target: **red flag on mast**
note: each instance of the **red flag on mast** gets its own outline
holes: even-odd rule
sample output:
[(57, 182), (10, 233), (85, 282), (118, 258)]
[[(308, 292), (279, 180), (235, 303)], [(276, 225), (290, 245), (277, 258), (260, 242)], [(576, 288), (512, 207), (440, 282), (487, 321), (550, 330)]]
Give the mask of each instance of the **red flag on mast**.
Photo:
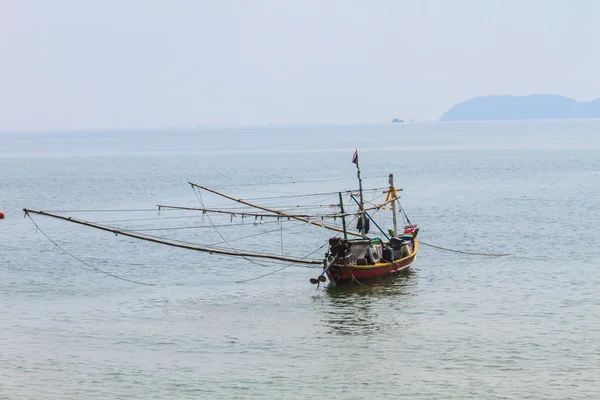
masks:
[(358, 153), (357, 149), (356, 149), (352, 158), (352, 163), (356, 163), (354, 164), (358, 165)]

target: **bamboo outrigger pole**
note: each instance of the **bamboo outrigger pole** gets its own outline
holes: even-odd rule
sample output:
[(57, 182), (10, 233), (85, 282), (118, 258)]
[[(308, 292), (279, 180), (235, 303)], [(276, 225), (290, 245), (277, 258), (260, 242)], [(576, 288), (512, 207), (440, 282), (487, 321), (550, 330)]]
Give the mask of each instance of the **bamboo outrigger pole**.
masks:
[(119, 235), (127, 236), (133, 238), (180, 248), (217, 254), (243, 257), (262, 258), (271, 259), (289, 262), (298, 263), (321, 265), (322, 261), (298, 259), (268, 254), (231, 251), (223, 250), (189, 244), (178, 243), (173, 241), (162, 240), (148, 236), (125, 231), (115, 228), (94, 223), (70, 217), (66, 217), (60, 215), (38, 210), (33, 210), (25, 208), (23, 210), (26, 214), (33, 213), (47, 216), (106, 231)]
[[(339, 232), (344, 233), (344, 230), (333, 226), (322, 224), (321, 223), (300, 217), (277, 210), (264, 207), (250, 203), (216, 191), (207, 187), (196, 184), (192, 182), (187, 182), (193, 187), (197, 187), (204, 190), (223, 197), (228, 199), (248, 206), (266, 211), (286, 217), (321, 227), (331, 230)], [(347, 234), (357, 236), (361, 236), (360, 233), (351, 232), (347, 232)]]
[[(204, 213), (215, 213), (239, 216), (237, 215), (255, 217), (281, 217), (280, 215), (269, 213), (256, 213), (237, 211), (232, 211), (193, 207), (189, 207), (166, 205), (157, 205), (159, 211), (164, 209), (171, 210), (200, 211)], [(345, 213), (343, 209), (343, 204), (341, 204), (341, 213), (329, 214), (288, 214), (289, 217), (313, 218), (329, 218), (336, 217), (342, 218), (353, 215), (357, 215), (359, 213)], [(341, 192), (340, 195), (340, 200), (341, 198)]]

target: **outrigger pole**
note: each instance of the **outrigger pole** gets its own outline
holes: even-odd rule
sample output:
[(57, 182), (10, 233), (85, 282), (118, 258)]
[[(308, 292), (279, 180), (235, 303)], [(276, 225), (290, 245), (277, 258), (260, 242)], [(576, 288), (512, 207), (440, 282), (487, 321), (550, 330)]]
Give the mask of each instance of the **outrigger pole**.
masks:
[[(169, 210), (176, 210), (199, 211), (206, 213), (216, 213), (237, 216), (262, 217), (275, 217), (279, 218), (284, 216), (271, 213), (256, 213), (237, 211), (232, 211), (193, 207), (189, 207), (166, 205), (157, 205), (159, 211), (164, 209)], [(287, 214), (291, 219), (291, 216), (305, 218), (330, 218), (334, 217), (344, 218), (348, 216), (356, 215), (358, 213), (345, 213), (343, 209), (343, 204), (341, 204), (342, 212), (333, 214)]]
[(178, 243), (174, 241), (162, 240), (148, 236), (125, 231), (115, 228), (86, 221), (71, 217), (67, 217), (43, 211), (27, 209), (23, 209), (26, 215), (32, 213), (47, 216), (106, 231), (114, 233), (116, 235), (121, 235), (147, 241), (185, 249), (206, 252), (213, 254), (225, 255), (256, 258), (263, 258), (283, 261), (295, 263), (302, 263), (306, 264), (323, 265), (322, 261), (298, 259), (280, 256), (270, 254), (230, 251), (188, 244)]

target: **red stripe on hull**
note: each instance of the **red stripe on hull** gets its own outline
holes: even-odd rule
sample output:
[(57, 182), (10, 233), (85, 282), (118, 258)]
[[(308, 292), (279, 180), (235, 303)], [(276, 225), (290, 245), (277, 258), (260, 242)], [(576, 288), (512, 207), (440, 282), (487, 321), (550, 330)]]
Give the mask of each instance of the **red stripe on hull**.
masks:
[(355, 280), (361, 281), (364, 280), (379, 278), (392, 275), (407, 269), (411, 266), (417, 254), (411, 256), (380, 267), (366, 266), (358, 267), (354, 265), (350, 265), (346, 266), (342, 265), (335, 265), (331, 266), (327, 273), (329, 280), (337, 283)]

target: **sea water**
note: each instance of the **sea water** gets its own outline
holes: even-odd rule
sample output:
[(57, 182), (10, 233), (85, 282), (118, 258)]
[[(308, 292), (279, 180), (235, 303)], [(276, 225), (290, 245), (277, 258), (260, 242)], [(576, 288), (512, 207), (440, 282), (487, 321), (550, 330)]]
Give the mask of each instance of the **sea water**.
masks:
[[(584, 399), (600, 398), (600, 120), (393, 124), (389, 125), (217, 128), (144, 131), (0, 133), (0, 209), (7, 217), (0, 221), (0, 399), (176, 399), (317, 398), (504, 399), (509, 398)], [(356, 170), (350, 159), (357, 147), (365, 188), (386, 188), (388, 174), (392, 172), (410, 221), (419, 224), (421, 241), (451, 249), (493, 254), (510, 253), (507, 257), (477, 256), (439, 250), (423, 245), (410, 273), (371, 284), (336, 287), (308, 283), (320, 269), (204, 254), (140, 241), (36, 215), (24, 219), (22, 208), (79, 212), (65, 214), (129, 229), (164, 229), (139, 232), (228, 248), (322, 259), (330, 232), (318, 227), (285, 221), (241, 224), (241, 216), (211, 217), (197, 212), (156, 212), (157, 204), (230, 207), (224, 199), (192, 191), (190, 181), (274, 207), (335, 204), (337, 197), (308, 199), (299, 195), (356, 189)], [(388, 209), (375, 219), (386, 229), (391, 228)], [(107, 275), (92, 268), (153, 286), (139, 285)]]

